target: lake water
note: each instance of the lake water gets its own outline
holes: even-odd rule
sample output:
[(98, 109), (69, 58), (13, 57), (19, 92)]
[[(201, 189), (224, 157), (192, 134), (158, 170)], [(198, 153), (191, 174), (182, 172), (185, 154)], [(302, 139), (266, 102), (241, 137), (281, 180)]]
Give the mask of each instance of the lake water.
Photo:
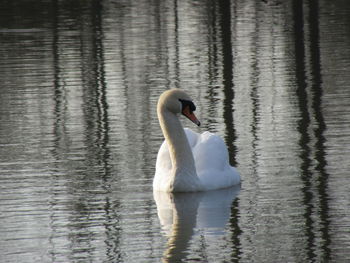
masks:
[[(67, 0), (15, 1), (4, 0), (0, 5), (0, 262), (320, 262), (350, 262), (350, 30), (350, 5), (348, 1), (309, 1), (247, 0), (217, 1), (159, 1)], [(152, 185), (157, 151), (163, 140), (156, 114), (157, 97), (165, 90), (175, 87), (187, 90), (193, 97), (202, 126), (198, 128), (183, 118), (184, 125), (198, 131), (208, 130), (222, 135), (228, 147), (231, 161), (241, 173), (242, 186), (207, 193), (177, 194), (152, 193)]]

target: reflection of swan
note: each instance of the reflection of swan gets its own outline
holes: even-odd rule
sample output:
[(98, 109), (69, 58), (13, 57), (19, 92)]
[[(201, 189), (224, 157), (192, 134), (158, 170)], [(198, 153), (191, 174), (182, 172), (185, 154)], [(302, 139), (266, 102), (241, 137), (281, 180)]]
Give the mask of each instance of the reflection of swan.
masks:
[(189, 96), (184, 92), (178, 89), (172, 89), (163, 93), (159, 99), (157, 109), (158, 116), (165, 140), (159, 150), (156, 165), (156, 171), (153, 186), (155, 190), (170, 192), (184, 192), (203, 191), (224, 188), (239, 184), (240, 180), (240, 176), (235, 168), (229, 165), (228, 152), (223, 140), (218, 136), (208, 132), (201, 134), (196, 133), (188, 129), (184, 130), (176, 114), (181, 113), (192, 121), (198, 125), (200, 124), (193, 112), (195, 110), (195, 106)]
[(163, 229), (169, 238), (167, 245), (167, 249), (164, 256), (165, 262), (178, 262), (185, 258), (187, 254), (189, 243), (196, 230), (200, 230), (200, 233), (217, 234), (222, 234), (227, 223), (230, 217), (230, 213), (232, 202), (240, 190), (239, 186), (219, 190), (195, 193), (170, 193), (154, 191), (154, 197), (157, 207), (158, 215)]

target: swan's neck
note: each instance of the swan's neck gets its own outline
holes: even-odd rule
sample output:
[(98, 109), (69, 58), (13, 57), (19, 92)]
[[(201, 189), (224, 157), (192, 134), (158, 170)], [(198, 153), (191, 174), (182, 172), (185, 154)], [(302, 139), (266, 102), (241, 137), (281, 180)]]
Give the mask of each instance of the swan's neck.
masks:
[(174, 176), (192, 175), (197, 177), (193, 155), (187, 137), (179, 119), (175, 114), (165, 109), (161, 108), (162, 109), (158, 109), (158, 116), (163, 134), (168, 145)]

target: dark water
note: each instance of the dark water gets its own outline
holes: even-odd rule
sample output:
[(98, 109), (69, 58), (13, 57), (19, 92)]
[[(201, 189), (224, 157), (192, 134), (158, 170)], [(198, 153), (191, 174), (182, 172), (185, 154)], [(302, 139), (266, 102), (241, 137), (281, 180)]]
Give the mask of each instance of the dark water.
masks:
[[(0, 1), (0, 262), (162, 262), (332, 262), (350, 262), (350, 188), (349, 179), (350, 161), (350, 4), (345, 0), (242, 1), (77, 1), (60, 0), (46, 1)], [(199, 118), (203, 125), (198, 131), (208, 130), (220, 134), (227, 142), (232, 163), (236, 165), (243, 179), (242, 187), (214, 192), (171, 196), (167, 194), (153, 196), (152, 185), (156, 155), (162, 139), (155, 111), (158, 96), (171, 86), (189, 90), (197, 105)], [(187, 127), (192, 124), (183, 120)]]

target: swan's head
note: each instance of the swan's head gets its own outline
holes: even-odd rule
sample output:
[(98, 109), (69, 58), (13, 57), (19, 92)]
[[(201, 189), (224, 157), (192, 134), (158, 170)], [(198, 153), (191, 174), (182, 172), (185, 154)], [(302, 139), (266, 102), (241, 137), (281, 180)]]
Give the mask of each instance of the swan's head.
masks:
[(165, 109), (175, 114), (179, 114), (180, 113), (189, 119), (194, 123), (199, 126), (200, 126), (200, 122), (199, 121), (195, 115), (194, 112), (196, 109), (196, 107), (192, 101), (192, 99), (183, 91), (179, 89), (171, 89), (166, 91), (165, 91), (160, 97), (158, 101), (158, 110)]

